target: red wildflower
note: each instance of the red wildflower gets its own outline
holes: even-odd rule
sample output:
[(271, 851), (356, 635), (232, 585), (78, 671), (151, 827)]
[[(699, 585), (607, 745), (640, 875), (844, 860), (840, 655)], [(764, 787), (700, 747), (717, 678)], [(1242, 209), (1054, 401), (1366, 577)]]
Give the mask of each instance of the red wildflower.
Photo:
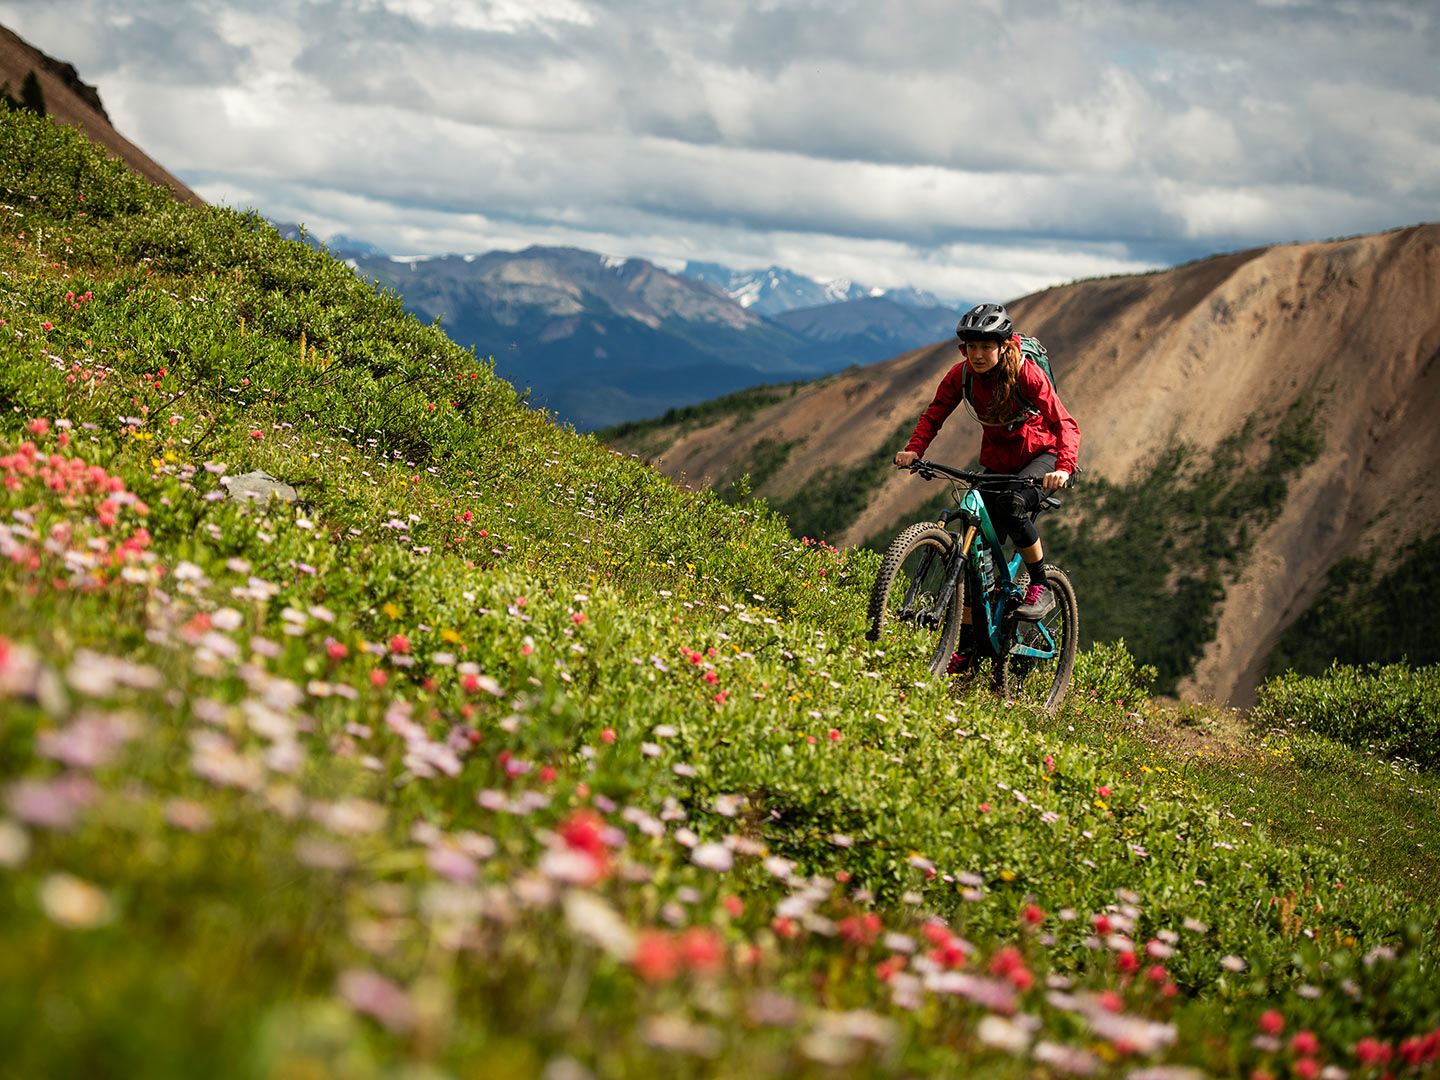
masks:
[(388, 680), (387, 674), (383, 670), (376, 669), (369, 672), (369, 679), (372, 685), (378, 687), (384, 686)]
[(1283, 1014), (1273, 1008), (1261, 1014), (1257, 1021), (1257, 1025), (1263, 1033), (1274, 1036), (1283, 1031), (1285, 1024)]
[(1363, 1065), (1380, 1065), (1389, 1062), (1392, 1056), (1392, 1049), (1387, 1045), (1371, 1037), (1367, 1036), (1359, 1040), (1353, 1049), (1357, 1060)]
[(612, 727), (607, 727), (601, 730), (600, 737), (601, 741), (608, 744), (614, 743), (617, 737), (616, 730)]
[(1315, 1054), (1319, 1048), (1318, 1040), (1312, 1031), (1306, 1029), (1297, 1032), (1290, 1040), (1290, 1050), (1297, 1055), (1306, 1056)]
[(721, 966), (724, 960), (724, 952), (723, 943), (718, 932), (714, 928), (697, 926), (686, 929), (680, 936), (678, 943), (678, 952), (685, 967), (692, 972), (702, 972), (711, 971)]
[(733, 894), (729, 894), (724, 897), (722, 903), (726, 910), (732, 918), (739, 918), (744, 913), (744, 901), (738, 896)]
[(832, 728), (829, 732), (829, 739), (833, 742), (838, 742), (843, 739), (843, 735), (838, 729)]
[(1033, 926), (1037, 926), (1043, 923), (1046, 916), (1045, 912), (1037, 905), (1031, 903), (1024, 908), (1021, 915), (1022, 921), (1028, 925)]
[(662, 931), (652, 930), (643, 933), (638, 937), (631, 960), (632, 965), (639, 976), (649, 982), (668, 981), (679, 972), (679, 958), (669, 935)]
[(411, 647), (407, 637), (402, 634), (395, 634), (390, 640), (388, 644), (390, 651), (397, 653), (405, 654), (410, 652)]

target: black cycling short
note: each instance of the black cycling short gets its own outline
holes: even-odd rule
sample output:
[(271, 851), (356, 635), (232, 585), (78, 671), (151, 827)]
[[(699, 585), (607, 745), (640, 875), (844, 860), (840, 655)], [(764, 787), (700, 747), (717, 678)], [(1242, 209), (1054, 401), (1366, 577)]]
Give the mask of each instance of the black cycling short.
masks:
[[(1001, 484), (981, 486), (979, 491), (999, 537), (1009, 537), (1018, 550), (1029, 547), (1040, 538), (1031, 517), (1039, 507), (1044, 494), (1040, 487), (1019, 483), (1011, 485)], [(1018, 471), (1017, 475), (1040, 478), (1055, 470), (1057, 459), (1056, 454), (1047, 452), (1038, 455)]]

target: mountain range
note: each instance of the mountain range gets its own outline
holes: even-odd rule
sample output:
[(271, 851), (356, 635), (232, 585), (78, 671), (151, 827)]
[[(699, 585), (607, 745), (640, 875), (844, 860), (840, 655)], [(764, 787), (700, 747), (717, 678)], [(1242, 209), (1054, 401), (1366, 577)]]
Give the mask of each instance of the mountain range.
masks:
[(648, 417), (748, 387), (811, 379), (875, 361), (952, 334), (957, 313), (940, 305), (921, 307), (852, 287), (826, 292), (824, 286), (794, 274), (784, 275), (792, 300), (806, 281), (815, 306), (777, 309), (773, 303), (750, 302), (742, 285), (738, 298), (697, 274), (673, 274), (646, 260), (616, 258), (570, 247), (532, 247), (519, 252), (407, 257), (367, 253), (332, 241), (330, 248), (360, 274), (397, 293), (410, 311), (430, 322), (438, 318), (453, 339), (495, 359), (496, 372), (531, 394), (531, 401), (582, 431)]
[(722, 291), (742, 306), (768, 316), (844, 302), (880, 298), (913, 308), (934, 308), (947, 306), (932, 293), (911, 288), (882, 290), (863, 286), (844, 278), (819, 281), (778, 266), (772, 266), (763, 270), (739, 271), (711, 262), (689, 261), (681, 271), (683, 275), (704, 281)]

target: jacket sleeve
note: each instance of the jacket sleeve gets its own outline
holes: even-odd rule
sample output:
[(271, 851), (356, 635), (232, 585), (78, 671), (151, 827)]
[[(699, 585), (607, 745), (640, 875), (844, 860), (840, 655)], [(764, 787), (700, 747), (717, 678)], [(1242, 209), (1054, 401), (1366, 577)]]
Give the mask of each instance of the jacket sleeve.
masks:
[(904, 449), (923, 455), (945, 421), (958, 405), (962, 396), (963, 364), (956, 364), (943, 378), (931, 403), (918, 420), (912, 436)]
[(1026, 383), (1024, 396), (1040, 411), (1043, 422), (1054, 435), (1058, 444), (1056, 469), (1073, 474), (1077, 462), (1080, 439), (1078, 424), (1059, 399), (1051, 383), (1035, 365), (1028, 363), (1022, 369)]

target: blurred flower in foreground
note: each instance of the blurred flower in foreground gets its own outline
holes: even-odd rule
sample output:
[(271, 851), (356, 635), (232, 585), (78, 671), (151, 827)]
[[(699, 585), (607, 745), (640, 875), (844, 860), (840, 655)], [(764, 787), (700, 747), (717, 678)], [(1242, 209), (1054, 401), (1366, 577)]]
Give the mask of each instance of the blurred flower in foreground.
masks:
[(113, 909), (105, 893), (92, 884), (66, 873), (57, 873), (48, 876), (41, 887), (41, 903), (48, 917), (58, 924), (74, 929), (88, 929), (103, 925), (113, 918)]

